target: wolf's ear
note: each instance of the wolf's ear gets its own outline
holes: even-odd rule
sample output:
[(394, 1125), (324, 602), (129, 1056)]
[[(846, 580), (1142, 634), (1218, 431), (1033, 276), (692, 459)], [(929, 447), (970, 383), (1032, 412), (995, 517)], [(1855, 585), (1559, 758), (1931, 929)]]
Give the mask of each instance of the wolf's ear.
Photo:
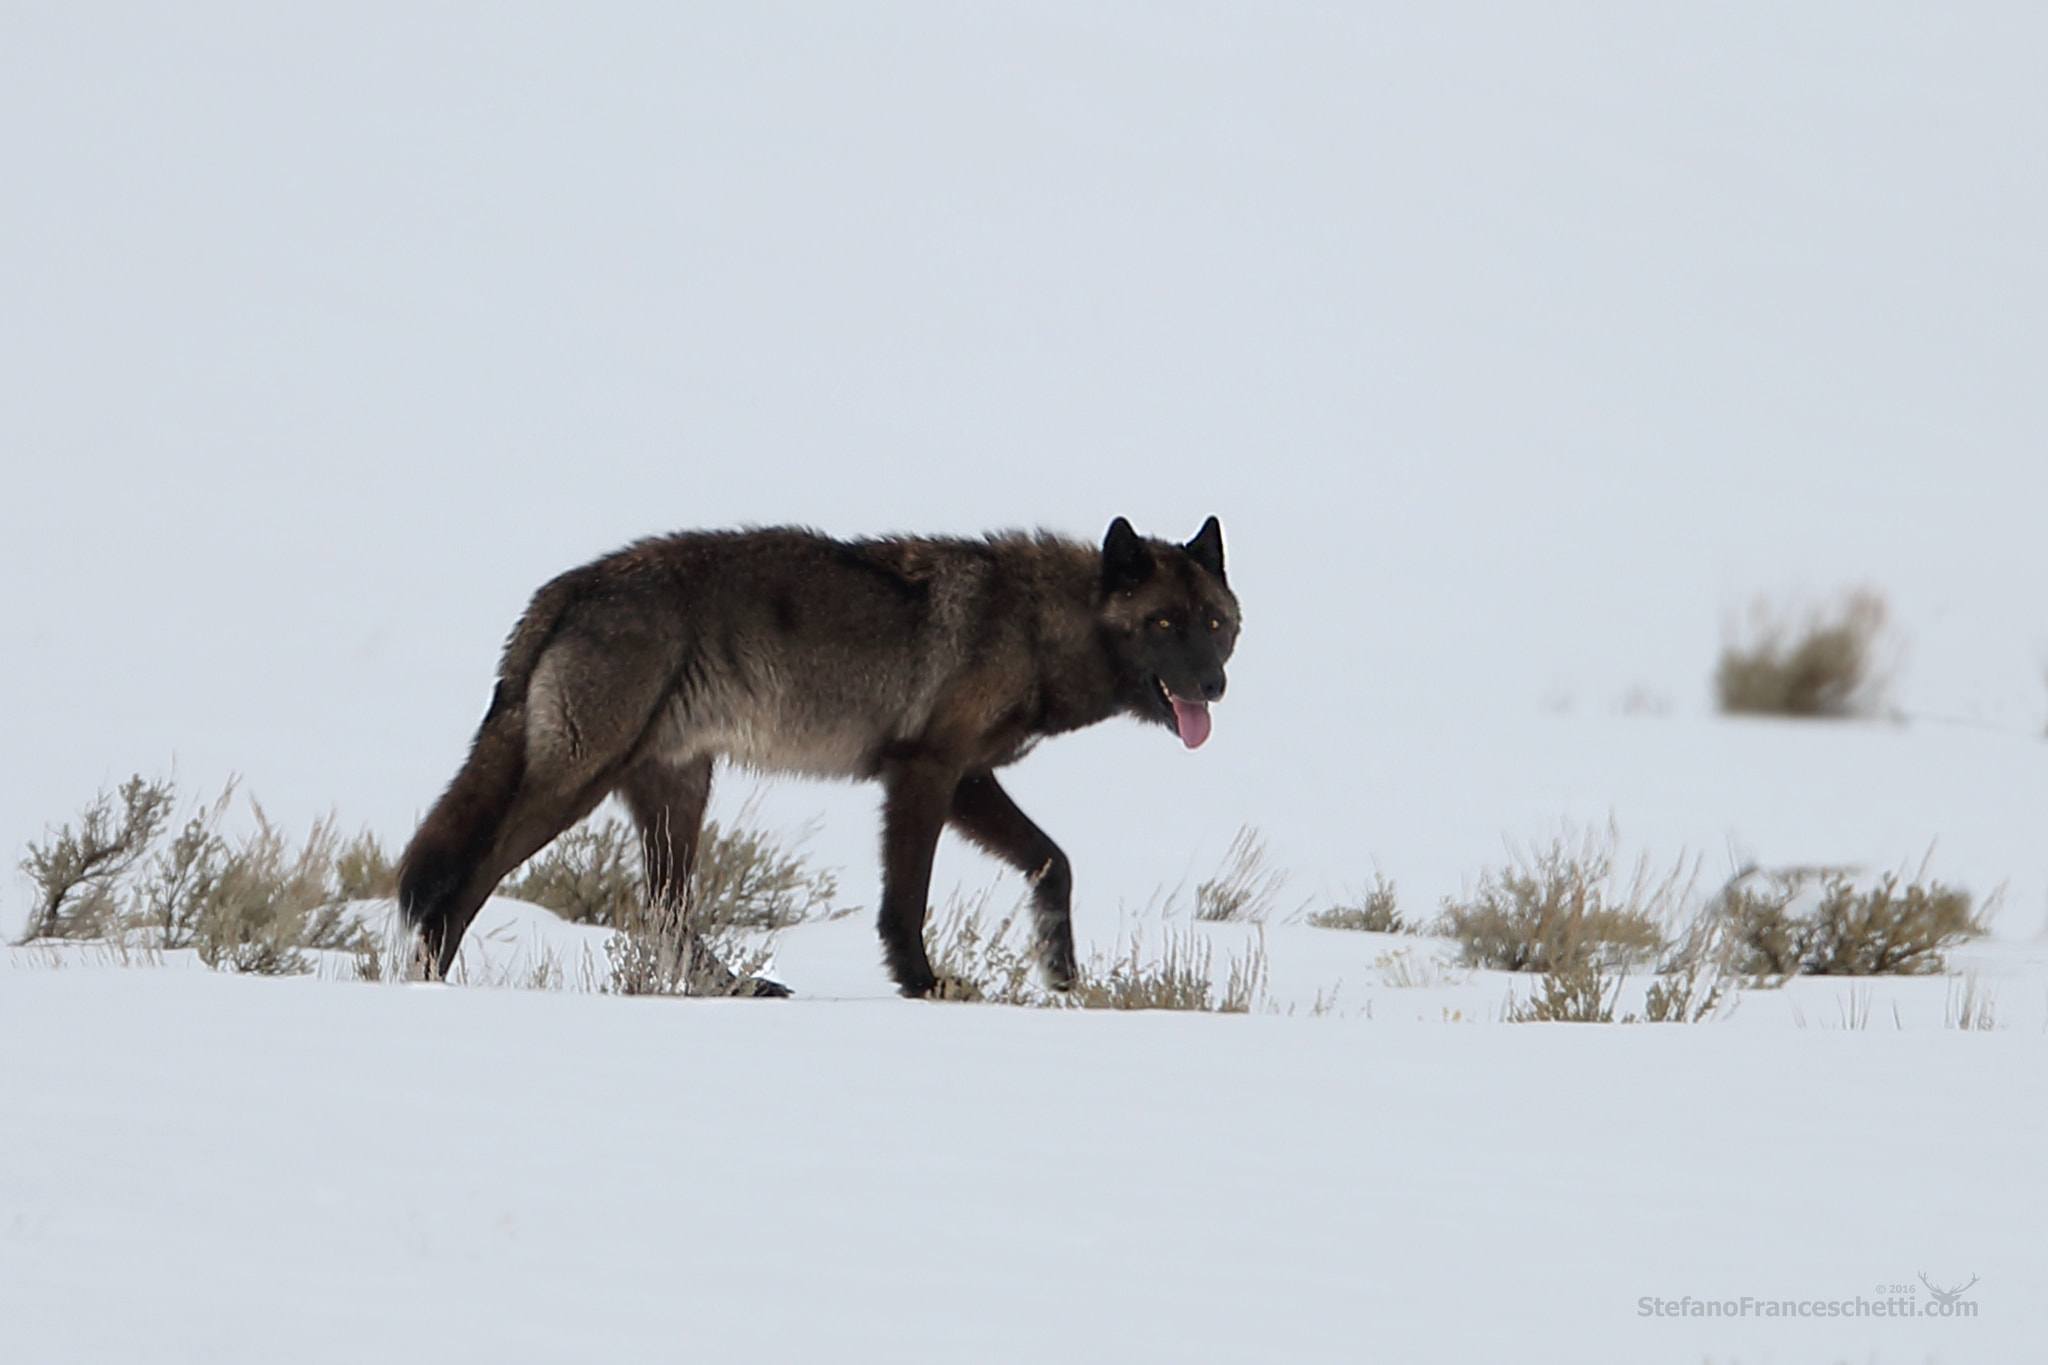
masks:
[(1221, 582), (1225, 580), (1222, 536), (1219, 519), (1212, 515), (1205, 522), (1196, 536), (1183, 547), (1190, 558)]
[(1103, 544), (1103, 581), (1106, 592), (1116, 592), (1139, 586), (1151, 577), (1154, 565), (1151, 552), (1126, 519), (1119, 516), (1110, 525)]

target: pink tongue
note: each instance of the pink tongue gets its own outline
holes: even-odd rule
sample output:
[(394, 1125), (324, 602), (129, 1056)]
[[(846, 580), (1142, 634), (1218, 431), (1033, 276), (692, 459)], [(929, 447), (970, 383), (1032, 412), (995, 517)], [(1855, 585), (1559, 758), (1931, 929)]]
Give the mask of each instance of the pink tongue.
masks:
[(1189, 749), (1198, 748), (1210, 736), (1211, 720), (1207, 704), (1203, 702), (1191, 702), (1170, 696), (1179, 735)]

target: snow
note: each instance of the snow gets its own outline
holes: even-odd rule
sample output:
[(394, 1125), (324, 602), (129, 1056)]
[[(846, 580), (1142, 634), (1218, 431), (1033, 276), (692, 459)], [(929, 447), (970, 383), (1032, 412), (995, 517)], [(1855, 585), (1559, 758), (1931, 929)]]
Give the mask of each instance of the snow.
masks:
[[(1271, 1008), (1227, 1019), (909, 1004), (889, 996), (866, 913), (790, 932), (777, 952), (791, 1002), (624, 1000), (581, 989), (603, 939), (506, 900), (486, 911), (461, 988), (251, 980), (80, 949), (12, 951), (0, 986), (0, 1355), (9, 1361), (642, 1357), (1241, 1359), (2002, 1362), (2038, 1355), (2048, 993), (2047, 539), (2047, 19), (2036, 5), (1875, 12), (1819, 6), (1218, 8), (1055, 3), (1019, 8), (785, 5), (519, 12), (475, 5), (9, 9), (0, 19), (0, 398), (1, 848), (16, 851), (128, 772), (172, 772), (195, 798), (236, 774), (289, 829), (334, 811), (397, 845), (462, 758), (504, 633), (539, 582), (641, 534), (684, 527), (803, 521), (840, 534), (1038, 525), (1093, 538), (1115, 517), (1181, 538), (1220, 514), (1246, 632), (1199, 754), (1155, 729), (1110, 725), (1043, 746), (1005, 784), (1072, 857), (1084, 953), (1164, 933), (1163, 896), (1208, 876), (1241, 826), (1258, 827), (1289, 882), (1265, 930), (1199, 927), (1222, 959), (1264, 942)], [(1956, 952), (1947, 979), (1793, 982), (1693, 1027), (1504, 1025), (1508, 978), (1443, 964), (1443, 944), (1313, 929), (1288, 917), (1388, 875), (1416, 918), (1521, 848), (1613, 822), (1621, 864), (1697, 857), (1708, 886), (1746, 863), (1916, 870), (2003, 900), (1993, 936)], [(1899, 648), (1889, 717), (1839, 726), (1720, 719), (1706, 693), (1722, 627), (1760, 593), (1791, 607), (1867, 582), (1889, 600)], [(785, 781), (759, 791), (761, 821), (810, 840), (849, 904), (875, 904), (874, 792)], [(1639, 1317), (1639, 1298), (1869, 1298), (1922, 1275), (1979, 1303), (1977, 1319)], [(934, 887), (1016, 894), (984, 857), (947, 842)], [(1996, 1004), (1992, 1032), (1947, 1027), (1965, 985)], [(18, 931), (30, 900), (0, 880), (0, 930)], [(714, 798), (727, 821), (756, 793), (740, 776)], [(518, 988), (551, 963), (572, 990)]]
[[(42, 970), (11, 973), (4, 994), (5, 1254), (0, 1300), (14, 1359), (554, 1359), (595, 1354), (881, 1359), (937, 1349), (985, 1360), (1092, 1359), (1989, 1360), (2023, 1358), (2044, 1324), (2031, 1277), (2041, 1266), (2039, 1028), (1979, 1034), (1940, 1029), (1509, 1026), (1353, 1018), (1046, 1012), (884, 1000), (667, 1001), (523, 991), (262, 981), (169, 971)], [(1976, 1320), (1645, 1320), (1640, 1296), (1851, 1299), (1926, 1271), (1942, 1284), (1983, 1273)]]
[[(84, 948), (15, 950), (0, 993), (0, 1136), (0, 1318), (24, 1359), (542, 1360), (594, 1353), (883, 1360), (932, 1342), (982, 1360), (1077, 1359), (1992, 1360), (2023, 1358), (2048, 1314), (2030, 1291), (2048, 1199), (2034, 1173), (2048, 1124), (2031, 1081), (2048, 1049), (2048, 948), (1994, 939), (1964, 948), (1949, 978), (1799, 979), (1695, 1025), (1505, 1025), (1502, 1007), (1532, 981), (1460, 968), (1441, 940), (1275, 924), (1194, 926), (1134, 912), (1120, 931), (1201, 933), (1221, 960), (1260, 943), (1271, 957), (1271, 990), (1251, 1016), (1084, 1012), (900, 1001), (890, 994), (863, 918), (804, 925), (785, 936), (775, 973), (800, 988), (795, 1001), (632, 999), (589, 993), (603, 971), (601, 936), (516, 902), (493, 900), (464, 948), (466, 986), (361, 985), (330, 959), (318, 976), (278, 981), (213, 974), (180, 960), (122, 971)], [(1976, 1318), (1645, 1318), (1641, 1300), (1928, 1304), (1920, 1273), (1947, 1287), (1980, 1273)], [(1995, 1004), (1999, 1028), (1975, 1033), (1948, 1026), (1964, 979)], [(1389, 953), (1444, 963), (1425, 986), (1397, 985)], [(568, 989), (516, 989), (543, 960), (563, 966)]]

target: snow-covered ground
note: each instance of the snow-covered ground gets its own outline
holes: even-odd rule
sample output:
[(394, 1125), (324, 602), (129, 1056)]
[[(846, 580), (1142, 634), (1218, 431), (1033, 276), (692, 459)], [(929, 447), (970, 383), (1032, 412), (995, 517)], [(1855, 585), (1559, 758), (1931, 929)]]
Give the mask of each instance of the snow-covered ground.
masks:
[[(1239, 1018), (1038, 1011), (893, 1000), (864, 914), (791, 932), (776, 960), (793, 1002), (632, 1001), (583, 992), (258, 980), (20, 949), (0, 978), (0, 1359), (34, 1361), (672, 1357), (1541, 1361), (2002, 1362), (2033, 1358), (2044, 1335), (2048, 813), (2048, 325), (2048, 19), (2039, 7), (1039, 5), (9, 8), (0, 15), (0, 640), (0, 845), (9, 855), (136, 769), (210, 795), (232, 772), (292, 829), (334, 809), (397, 845), (462, 757), (504, 632), (543, 579), (643, 533), (796, 520), (840, 534), (1034, 525), (1095, 537), (1115, 514), (1179, 537), (1220, 513), (1247, 624), (1213, 739), (1196, 754), (1129, 724), (1047, 744), (1007, 784), (1074, 859), (1080, 936), (1108, 952), (1255, 825), (1289, 880), (1265, 937), (1270, 1008)], [(1286, 922), (1385, 873), (1418, 918), (1521, 847), (1614, 822), (1622, 862), (1911, 869), (2003, 899), (1993, 937), (1955, 953), (1953, 979), (1795, 982), (1689, 1027), (1504, 1025), (1505, 977), (1426, 965), (1441, 947)], [(1892, 604), (1895, 718), (1832, 727), (1719, 719), (1706, 692), (1723, 625), (1759, 593), (1794, 607), (1861, 583)], [(790, 782), (760, 792), (760, 815), (874, 904), (874, 793)], [(1931, 1301), (1922, 1276), (1975, 1302), (1976, 1318), (1642, 1316), (1641, 1300)], [(593, 937), (499, 901), (477, 943), (479, 981), (603, 953)], [(987, 860), (948, 843), (935, 885), (1012, 894)], [(1946, 1028), (1965, 981), (1996, 1008), (1992, 1032)], [(0, 878), (0, 930), (26, 921), (28, 887)], [(1250, 931), (1208, 927), (1220, 963)]]
[[(1837, 1017), (1848, 982), (1804, 992), (1807, 1027), (1750, 998), (1729, 1022), (1691, 1026), (1504, 1025), (1487, 1022), (1491, 984), (1454, 1017), (1445, 991), (1360, 989), (1371, 1017), (1058, 1012), (903, 1002), (866, 990), (786, 1002), (637, 1000), (548, 992), (241, 979), (192, 970), (14, 969), (0, 992), (3, 1136), (0, 1315), (12, 1360), (367, 1360), (631, 1358), (865, 1360), (944, 1352), (968, 1359), (2004, 1361), (2027, 1359), (2043, 1328), (2041, 1034), (2039, 960), (2006, 978), (2035, 997), (2028, 1019), (1991, 1034), (1943, 1029), (1938, 983), (1910, 983), (1901, 1028), (1882, 1003), (1862, 1031)], [(1642, 1299), (1929, 1304), (1921, 1273), (1946, 1289), (1975, 1276), (1976, 1319), (1644, 1317)], [(873, 959), (864, 937), (826, 925), (782, 964), (799, 980), (831, 957)], [(1277, 975), (1292, 975), (1318, 930), (1269, 934)]]

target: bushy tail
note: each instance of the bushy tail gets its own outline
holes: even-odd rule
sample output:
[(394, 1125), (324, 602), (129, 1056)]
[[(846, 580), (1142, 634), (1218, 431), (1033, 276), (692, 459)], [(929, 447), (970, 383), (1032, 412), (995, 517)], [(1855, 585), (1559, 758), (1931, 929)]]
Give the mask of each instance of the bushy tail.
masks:
[(420, 932), (424, 964), (434, 977), (444, 975), (476, 906), (462, 903), (481, 866), (489, 858), (518, 791), (525, 767), (524, 699), (508, 697), (512, 685), (501, 680), (463, 766), (424, 819), (401, 857), (398, 874), (398, 902), (404, 920)]
[(398, 900), (403, 920), (419, 931), (427, 971), (436, 978), (446, 975), (466, 927), (491, 888), (472, 885), (495, 847), (526, 774), (526, 697), (528, 685), (583, 572), (574, 570), (541, 588), (506, 643), (492, 700), (465, 763), (423, 821), (400, 859)]

